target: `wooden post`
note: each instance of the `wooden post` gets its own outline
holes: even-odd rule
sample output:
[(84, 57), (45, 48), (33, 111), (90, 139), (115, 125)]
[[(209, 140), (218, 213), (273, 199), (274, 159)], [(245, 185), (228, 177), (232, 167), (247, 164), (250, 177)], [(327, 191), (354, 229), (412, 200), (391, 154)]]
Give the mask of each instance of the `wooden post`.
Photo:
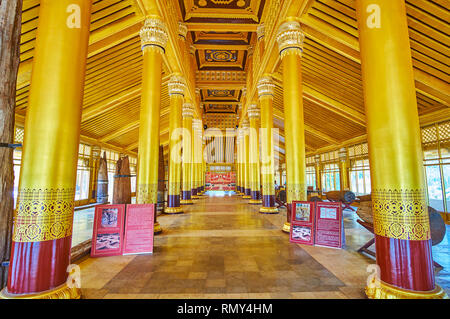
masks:
[[(22, 0), (4, 0), (0, 2), (0, 19), (1, 23), (0, 34), (0, 70), (2, 70), (2, 75), (0, 78), (0, 143), (12, 144), (14, 137), (14, 125), (15, 103), (17, 74), (19, 65), (22, 3)], [(5, 261), (9, 260), (10, 255), (12, 222), (13, 212), (14, 207), (13, 192), (14, 173), (13, 172), (13, 149), (6, 147), (0, 147), (0, 235), (0, 289), (6, 285), (8, 267), (1, 265)]]
[(164, 149), (163, 145), (160, 145), (159, 150), (159, 155), (158, 176), (158, 202), (157, 206), (158, 212), (162, 212), (164, 210), (165, 182), (165, 176), (164, 155)]
[(113, 200), (112, 204), (131, 204), (131, 183), (129, 161), (128, 156), (124, 156), (117, 161), (116, 168), (116, 172), (114, 178), (114, 183)]

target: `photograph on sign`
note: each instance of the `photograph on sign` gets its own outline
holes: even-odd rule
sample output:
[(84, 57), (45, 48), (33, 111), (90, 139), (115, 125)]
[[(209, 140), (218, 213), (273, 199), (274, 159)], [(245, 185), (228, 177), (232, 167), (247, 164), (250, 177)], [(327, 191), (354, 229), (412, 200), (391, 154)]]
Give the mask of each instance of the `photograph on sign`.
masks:
[(100, 205), (95, 207), (95, 212), (93, 232), (91, 254), (92, 257), (121, 255), (123, 247), (123, 235), (124, 223), (125, 205)]
[(314, 245), (314, 231), (315, 203), (313, 202), (293, 201), (291, 205), (291, 217), (290, 238), (290, 242), (295, 243)]

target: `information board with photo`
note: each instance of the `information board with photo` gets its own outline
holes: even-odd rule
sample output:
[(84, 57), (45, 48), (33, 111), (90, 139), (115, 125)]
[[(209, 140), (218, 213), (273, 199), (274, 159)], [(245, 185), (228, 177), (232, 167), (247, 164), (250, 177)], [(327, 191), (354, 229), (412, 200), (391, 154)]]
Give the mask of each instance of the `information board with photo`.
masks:
[(343, 227), (342, 210), (342, 206), (340, 202), (318, 202), (316, 205), (316, 219), (315, 244), (321, 246), (331, 247), (338, 248), (342, 248), (343, 242)]
[(314, 245), (315, 217), (315, 202), (297, 201), (293, 201), (291, 207), (291, 217), (290, 238), (290, 242), (303, 244)]
[(100, 205), (95, 207), (95, 212), (92, 243), (91, 257), (122, 255), (123, 245), (123, 233), (124, 225), (125, 205)]

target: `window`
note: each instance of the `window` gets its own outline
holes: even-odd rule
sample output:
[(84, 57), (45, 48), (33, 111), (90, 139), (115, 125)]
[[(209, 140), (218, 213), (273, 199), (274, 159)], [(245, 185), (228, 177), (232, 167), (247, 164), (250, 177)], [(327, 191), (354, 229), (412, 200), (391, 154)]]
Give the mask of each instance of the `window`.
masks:
[(350, 190), (358, 195), (367, 194), (371, 194), (371, 183), (370, 174), (369, 159), (351, 159), (350, 162), (350, 168), (349, 172), (350, 178)]
[(108, 200), (111, 204), (113, 199), (114, 183), (114, 178), (116, 166), (116, 164), (119, 158), (119, 153), (113, 151), (107, 150), (105, 150), (106, 154), (107, 163), (108, 177)]
[(137, 158), (129, 156), (130, 171), (131, 177), (130, 179), (131, 183), (131, 192), (134, 193), (136, 192), (136, 183), (137, 165)]
[[(22, 152), (22, 148), (15, 148), (13, 154), (13, 159), (14, 181), (13, 193), (14, 201), (14, 207), (16, 207), (18, 194), (21, 165)], [(24, 132), (23, 128), (16, 127), (15, 131), (14, 142), (16, 144), (23, 143)]]
[(79, 144), (79, 152), (77, 170), (76, 186), (75, 195), (75, 201), (89, 199), (90, 193), (89, 195), (90, 171), (90, 165), (91, 147), (84, 144)]
[(340, 178), (339, 167), (338, 163), (330, 163), (328, 164), (324, 164), (323, 168), (322, 179), (322, 185), (323, 191), (325, 191), (340, 190)]
[(439, 211), (448, 212), (450, 211), (450, 121), (439, 123), (433, 125), (422, 129), (422, 139), (424, 159), (424, 167), (426, 176), (428, 199), (429, 205)]
[(316, 180), (315, 167), (313, 166), (307, 166), (306, 169), (306, 176), (307, 186), (312, 186), (315, 190), (316, 186)]

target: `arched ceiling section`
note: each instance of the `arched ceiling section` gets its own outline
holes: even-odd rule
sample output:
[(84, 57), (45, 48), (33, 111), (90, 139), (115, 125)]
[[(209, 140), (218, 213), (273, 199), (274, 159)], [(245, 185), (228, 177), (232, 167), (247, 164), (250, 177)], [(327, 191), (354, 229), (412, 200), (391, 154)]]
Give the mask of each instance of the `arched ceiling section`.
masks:
[[(284, 111), (283, 107), (282, 68), (273, 34), (280, 23), (290, 14), (298, 17), (305, 35), (302, 69), (306, 148), (308, 154), (339, 146), (365, 136), (365, 117), (357, 25), (354, 0), (156, 0), (161, 14), (166, 16), (172, 34), (179, 20), (184, 22), (188, 29), (186, 48), (176, 47), (177, 33), (172, 35), (162, 73), (160, 131), (160, 142), (168, 148), (169, 102), (167, 82), (175, 64), (189, 64), (190, 80), (199, 91), (197, 115), (210, 127), (234, 128), (244, 116), (249, 100), (258, 100), (253, 87), (257, 76), (268, 72), (272, 74), (276, 86), (274, 100), (274, 126), (279, 129), (281, 143), (275, 154), (283, 161), (284, 154)], [(142, 61), (139, 32), (146, 14), (147, 0), (93, 0), (81, 130), (82, 139), (135, 155), (138, 150), (139, 112), (141, 91)], [(448, 52), (450, 27), (447, 0), (407, 0), (407, 15), (419, 113), (422, 124), (450, 118), (449, 71), (450, 60)], [(39, 14), (40, 0), (24, 0), (23, 10), (20, 64), (17, 84), (16, 111), (18, 124), (22, 123), (26, 113)], [(262, 22), (266, 24), (266, 32), (264, 56), (249, 54), (250, 47), (256, 48), (256, 28)], [(248, 77), (250, 58), (256, 65), (256, 70)], [(185, 48), (185, 58), (180, 57)], [(242, 93), (246, 86), (247, 96)], [(193, 55), (189, 63), (190, 51)]]

